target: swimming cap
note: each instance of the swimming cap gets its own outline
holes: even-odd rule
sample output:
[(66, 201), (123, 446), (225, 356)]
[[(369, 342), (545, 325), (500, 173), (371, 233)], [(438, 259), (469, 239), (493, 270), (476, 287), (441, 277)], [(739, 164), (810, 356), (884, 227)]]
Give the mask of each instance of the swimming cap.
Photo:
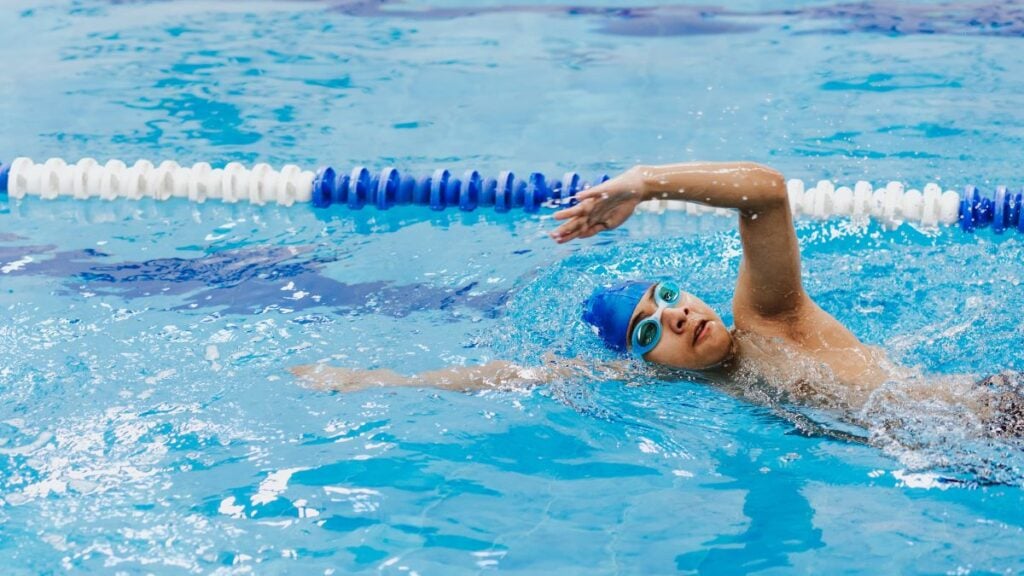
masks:
[(597, 287), (587, 301), (583, 315), (584, 320), (597, 328), (599, 335), (610, 349), (622, 352), (626, 350), (629, 324), (636, 306), (653, 283), (641, 281), (627, 281), (608, 287)]

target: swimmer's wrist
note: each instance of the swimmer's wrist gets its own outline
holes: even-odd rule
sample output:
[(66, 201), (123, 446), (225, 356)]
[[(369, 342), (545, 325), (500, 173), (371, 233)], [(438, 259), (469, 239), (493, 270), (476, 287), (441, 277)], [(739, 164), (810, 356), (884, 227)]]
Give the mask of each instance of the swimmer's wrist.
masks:
[(647, 165), (636, 165), (627, 171), (631, 189), (641, 201), (646, 201), (651, 199), (656, 192), (656, 186), (657, 178), (655, 175), (656, 171), (656, 167)]

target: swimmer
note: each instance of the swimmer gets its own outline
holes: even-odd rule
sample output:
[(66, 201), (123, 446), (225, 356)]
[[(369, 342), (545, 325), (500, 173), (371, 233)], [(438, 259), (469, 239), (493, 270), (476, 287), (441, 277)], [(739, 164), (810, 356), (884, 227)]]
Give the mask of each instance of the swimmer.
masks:
[[(759, 164), (742, 162), (637, 166), (612, 179), (578, 194), (578, 203), (553, 215), (562, 224), (550, 234), (559, 244), (590, 237), (624, 224), (640, 202), (653, 199), (681, 200), (737, 210), (743, 253), (733, 297), (733, 327), (726, 326), (719, 315), (702, 300), (684, 290), (692, 271), (680, 270), (678, 279), (632, 280), (598, 288), (585, 303), (583, 316), (609, 349), (644, 361), (661, 370), (699, 376), (736, 395), (770, 405), (793, 403), (829, 409), (858, 424), (874, 393), (888, 381), (909, 378), (878, 349), (864, 344), (832, 315), (818, 306), (802, 285), (800, 255), (785, 182), (781, 173)], [(452, 368), (409, 377), (387, 370), (370, 372), (317, 366), (299, 368), (295, 373), (317, 386), (349, 390), (378, 385), (430, 386), (458, 390), (530, 386), (564, 377), (583, 368), (579, 363), (548, 358), (542, 367), (525, 368), (506, 362), (493, 362), (483, 366)], [(910, 397), (942, 396), (941, 400), (963, 404), (986, 421), (993, 435), (1009, 434), (1016, 424), (993, 411), (991, 398), (967, 394), (952, 394), (947, 387), (923, 385), (908, 387)], [(617, 366), (603, 366), (604, 375), (623, 374)], [(1024, 402), (1011, 402), (1019, 418)], [(990, 380), (976, 389), (991, 388)]]

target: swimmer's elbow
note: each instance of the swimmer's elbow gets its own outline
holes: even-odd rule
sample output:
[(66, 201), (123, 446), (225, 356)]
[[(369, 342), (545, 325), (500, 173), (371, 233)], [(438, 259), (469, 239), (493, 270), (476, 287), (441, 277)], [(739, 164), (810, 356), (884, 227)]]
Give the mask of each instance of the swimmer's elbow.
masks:
[(757, 206), (761, 208), (788, 206), (788, 194), (784, 177), (778, 170), (765, 165), (753, 162), (742, 162), (741, 167), (746, 177), (746, 189), (756, 200)]
[(758, 189), (767, 201), (775, 203), (781, 203), (788, 202), (790, 197), (785, 189), (785, 179), (778, 170), (762, 164), (755, 164), (757, 167), (757, 177)]

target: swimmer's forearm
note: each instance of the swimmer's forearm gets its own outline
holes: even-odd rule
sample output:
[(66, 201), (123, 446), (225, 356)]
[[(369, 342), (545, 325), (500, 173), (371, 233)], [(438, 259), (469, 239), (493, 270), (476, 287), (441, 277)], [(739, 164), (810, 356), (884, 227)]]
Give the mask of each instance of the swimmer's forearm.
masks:
[(527, 368), (505, 361), (494, 361), (478, 366), (459, 366), (421, 373), (409, 379), (408, 386), (428, 386), (448, 390), (469, 391), (493, 389), (526, 388), (547, 383), (555, 379), (554, 371), (546, 368)]
[(784, 204), (788, 199), (784, 178), (779, 172), (766, 166), (750, 162), (708, 163), (702, 162), (652, 166), (638, 166), (632, 169), (642, 183), (642, 192), (644, 199), (665, 199), (690, 201), (717, 207), (741, 209), (747, 211), (759, 211)]
[(290, 371), (300, 380), (310, 387), (326, 390), (352, 391), (375, 387), (400, 386), (412, 385), (410, 378), (387, 369), (364, 370), (335, 367), (324, 364), (313, 364), (291, 367)]
[(628, 364), (621, 361), (595, 364), (575, 359), (560, 358), (548, 353), (544, 359), (544, 363), (538, 366), (526, 367), (505, 361), (493, 361), (479, 366), (453, 367), (424, 373), (411, 377), (401, 385), (414, 386), (429, 386), (444, 389), (460, 391), (468, 391), (494, 389), (525, 389), (540, 385), (549, 384), (558, 380), (581, 376), (596, 379), (617, 379), (625, 377), (629, 372)]
[(628, 372), (628, 365), (620, 362), (593, 365), (579, 360), (559, 358), (548, 354), (541, 366), (526, 367), (505, 361), (494, 361), (478, 366), (459, 366), (424, 372), (413, 376), (406, 376), (389, 369), (362, 370), (334, 367), (323, 364), (296, 366), (290, 371), (308, 385), (314, 388), (349, 392), (378, 387), (426, 387), (465, 392), (494, 389), (526, 389), (575, 376), (584, 376), (597, 379), (616, 379), (624, 377)]
[(298, 366), (291, 369), (292, 373), (311, 387), (328, 390), (353, 391), (378, 387), (429, 387), (458, 391), (472, 391), (490, 389), (526, 388), (552, 381), (558, 377), (559, 369), (546, 367), (527, 368), (503, 361), (494, 361), (480, 366), (454, 367), (425, 372), (412, 376), (407, 376), (388, 369), (362, 370), (327, 366), (323, 364)]

